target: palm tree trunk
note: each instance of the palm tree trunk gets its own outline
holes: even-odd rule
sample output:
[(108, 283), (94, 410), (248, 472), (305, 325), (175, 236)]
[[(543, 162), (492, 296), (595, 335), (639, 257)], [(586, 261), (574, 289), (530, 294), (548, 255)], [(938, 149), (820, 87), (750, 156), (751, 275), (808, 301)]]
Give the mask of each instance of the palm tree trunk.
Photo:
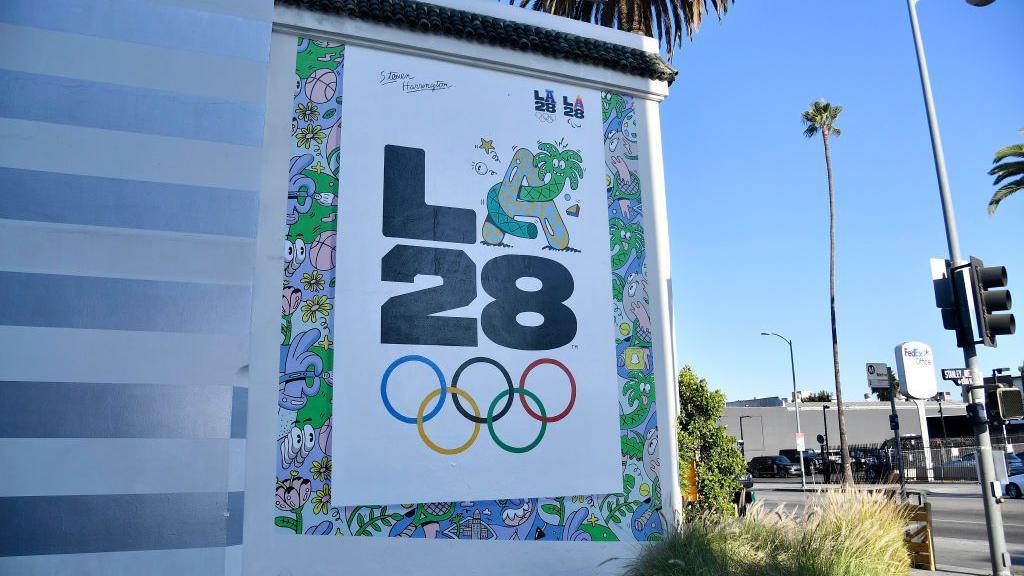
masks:
[(834, 371), (840, 442), (841, 457), (844, 474), (843, 483), (850, 486), (853, 482), (853, 477), (846, 432), (840, 373), (836, 312), (835, 277), (835, 197), (828, 134), (827, 130), (822, 130), (828, 182), (830, 217), (830, 310)]

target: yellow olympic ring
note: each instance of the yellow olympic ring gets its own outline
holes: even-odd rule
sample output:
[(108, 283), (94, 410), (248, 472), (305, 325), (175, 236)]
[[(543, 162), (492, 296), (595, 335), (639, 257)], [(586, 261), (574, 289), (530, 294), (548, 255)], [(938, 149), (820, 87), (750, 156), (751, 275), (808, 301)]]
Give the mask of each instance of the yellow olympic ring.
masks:
[[(468, 449), (475, 441), (479, 435), (481, 424), (475, 421), (473, 431), (468, 440), (463, 444), (455, 448), (444, 448), (434, 443), (426, 434), (423, 426), (425, 413), (428, 405), (431, 401), (440, 395), (441, 391), (439, 388), (431, 391), (424, 399), (417, 412), (416, 421), (418, 433), (423, 442), (431, 449), (441, 454), (448, 455), (455, 455)], [(475, 416), (479, 418), (481, 413), (478, 406), (469, 393), (462, 389), (453, 387), (447, 387), (447, 391), (462, 398), (468, 402)]]

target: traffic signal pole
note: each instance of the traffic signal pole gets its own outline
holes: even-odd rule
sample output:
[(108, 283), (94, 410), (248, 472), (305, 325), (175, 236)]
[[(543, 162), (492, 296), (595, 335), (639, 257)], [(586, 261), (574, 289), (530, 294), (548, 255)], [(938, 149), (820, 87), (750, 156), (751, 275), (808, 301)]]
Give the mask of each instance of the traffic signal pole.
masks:
[[(936, 117), (923, 45), (921, 40), (915, 0), (907, 0), (923, 94), (929, 126), (950, 259), (955, 267), (965, 264), (961, 257), (953, 205), (949, 189), (942, 145)], [(1006, 544), (1002, 518), (995, 490), (997, 486), (990, 435), (986, 421), (973, 421), (972, 426), (979, 445), (978, 460), (989, 544), (991, 565), (994, 576), (1011, 576), (1010, 569), (1011, 563)], [(962, 346), (966, 366), (970, 371), (973, 381), (980, 384), (984, 379), (977, 356), (976, 344), (969, 341)], [(970, 391), (970, 402), (980, 408), (977, 413), (984, 415), (985, 394), (983, 389), (975, 388)]]

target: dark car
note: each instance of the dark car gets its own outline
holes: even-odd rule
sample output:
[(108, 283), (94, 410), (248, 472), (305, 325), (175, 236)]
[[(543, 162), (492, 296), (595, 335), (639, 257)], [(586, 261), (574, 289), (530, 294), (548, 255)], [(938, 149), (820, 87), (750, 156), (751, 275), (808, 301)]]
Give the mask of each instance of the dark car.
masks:
[(795, 476), (800, 474), (800, 468), (799, 464), (794, 463), (784, 456), (759, 456), (752, 459), (748, 465), (748, 471), (755, 477), (762, 477), (766, 476), (783, 477)]
[[(815, 450), (803, 450), (803, 461), (805, 472), (810, 473), (814, 473), (818, 467), (817, 463), (818, 455)], [(800, 459), (800, 453), (795, 449), (784, 449), (779, 451), (779, 455), (787, 458), (790, 462), (799, 463)]]

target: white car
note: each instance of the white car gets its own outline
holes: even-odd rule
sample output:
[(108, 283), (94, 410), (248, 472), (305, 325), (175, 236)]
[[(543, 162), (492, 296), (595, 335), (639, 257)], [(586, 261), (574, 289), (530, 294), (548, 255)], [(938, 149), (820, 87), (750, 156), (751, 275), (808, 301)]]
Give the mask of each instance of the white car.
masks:
[(1010, 476), (1004, 491), (1007, 498), (1020, 499), (1024, 496), (1024, 474), (1017, 474), (1019, 475)]

